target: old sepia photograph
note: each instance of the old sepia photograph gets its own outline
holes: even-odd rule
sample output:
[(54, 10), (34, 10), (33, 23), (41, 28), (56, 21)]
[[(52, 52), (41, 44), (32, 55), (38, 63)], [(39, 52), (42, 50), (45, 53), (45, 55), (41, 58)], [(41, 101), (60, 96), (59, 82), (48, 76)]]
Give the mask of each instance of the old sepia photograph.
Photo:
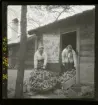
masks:
[(37, 98), (38, 99), (67, 99), (94, 98), (94, 71), (95, 53), (94, 49), (95, 41), (95, 5), (7, 5), (7, 23), (8, 57), (8, 70), (7, 95), (8, 98), (21, 98), (25, 99), (26, 98), (33, 99)]

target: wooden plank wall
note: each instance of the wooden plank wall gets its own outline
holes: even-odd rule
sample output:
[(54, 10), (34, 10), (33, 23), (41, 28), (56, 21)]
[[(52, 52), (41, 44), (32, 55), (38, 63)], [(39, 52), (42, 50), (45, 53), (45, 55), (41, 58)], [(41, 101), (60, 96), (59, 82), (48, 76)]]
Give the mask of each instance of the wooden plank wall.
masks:
[(19, 47), (18, 43), (17, 45), (13, 45), (9, 47), (8, 60), (9, 68), (11, 68), (12, 66), (12, 68), (16, 66), (17, 62), (17, 58)]
[(35, 47), (35, 41), (33, 40), (29, 42), (27, 46), (27, 54), (25, 63), (27, 67), (27, 68), (31, 66), (32, 68), (34, 65), (34, 59)]
[[(26, 68), (33, 68), (34, 66), (34, 60), (35, 46), (35, 42), (36, 41), (32, 40), (28, 42), (27, 47), (27, 55), (25, 59), (26, 59), (25, 63), (26, 65), (25, 64)], [(13, 53), (10, 55), (9, 53), (8, 57), (9, 55), (8, 61), (10, 66), (15, 67), (16, 66), (17, 67), (18, 62), (19, 48), (19, 43), (18, 45), (14, 45), (10, 47), (12, 48), (8, 50), (12, 50)]]
[(94, 48), (94, 42), (95, 44), (94, 37), (94, 33), (95, 35), (94, 28), (94, 24), (90, 25), (92, 24), (81, 26), (80, 31), (80, 40), (81, 38), (80, 43), (80, 81), (83, 83), (94, 83), (94, 55), (95, 57)]

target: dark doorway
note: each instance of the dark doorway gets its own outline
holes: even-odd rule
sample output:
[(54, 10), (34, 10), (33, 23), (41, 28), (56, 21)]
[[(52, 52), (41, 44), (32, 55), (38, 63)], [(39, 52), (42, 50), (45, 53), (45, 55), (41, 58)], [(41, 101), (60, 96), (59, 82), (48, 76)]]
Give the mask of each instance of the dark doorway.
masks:
[[(76, 52), (76, 43), (77, 39), (76, 41), (77, 36), (76, 38), (77, 34), (76, 36), (76, 31), (72, 32), (66, 33), (65, 34), (61, 34), (61, 54), (62, 52), (68, 45), (72, 45), (73, 50)], [(61, 59), (60, 57), (60, 61), (61, 69), (61, 75), (63, 72), (67, 72), (65, 70), (65, 68), (62, 64), (62, 58), (60, 54)]]
[(72, 45), (72, 46), (75, 52), (76, 50), (76, 31), (67, 33), (61, 35), (61, 41), (62, 39), (61, 44), (61, 51), (66, 47), (68, 46), (66, 45), (70, 45), (68, 44)]

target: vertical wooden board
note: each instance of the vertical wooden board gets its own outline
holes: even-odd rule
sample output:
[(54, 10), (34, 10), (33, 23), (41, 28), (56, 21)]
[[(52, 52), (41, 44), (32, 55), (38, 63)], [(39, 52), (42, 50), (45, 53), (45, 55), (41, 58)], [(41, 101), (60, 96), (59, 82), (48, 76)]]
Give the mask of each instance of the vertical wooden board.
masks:
[(80, 28), (77, 28), (77, 38), (76, 49), (77, 47), (76, 51), (77, 55), (76, 66), (76, 84), (80, 84), (80, 54), (79, 56), (80, 52)]
[(38, 44), (37, 39), (37, 35), (35, 38), (35, 53), (37, 50), (37, 45), (38, 47), (37, 42)]

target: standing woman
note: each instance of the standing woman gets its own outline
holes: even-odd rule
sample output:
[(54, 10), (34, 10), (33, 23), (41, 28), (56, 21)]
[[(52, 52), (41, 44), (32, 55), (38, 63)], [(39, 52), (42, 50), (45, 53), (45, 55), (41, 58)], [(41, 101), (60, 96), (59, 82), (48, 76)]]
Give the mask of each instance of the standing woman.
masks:
[(43, 46), (39, 46), (38, 50), (35, 52), (34, 57), (34, 69), (38, 69), (36, 70), (42, 69), (46, 69), (47, 61), (47, 55), (45, 51), (44, 52), (44, 47)]
[(76, 54), (71, 45), (68, 45), (62, 52), (62, 62), (63, 68), (63, 72), (69, 71), (75, 68), (76, 70), (76, 62), (77, 58), (76, 60)]

